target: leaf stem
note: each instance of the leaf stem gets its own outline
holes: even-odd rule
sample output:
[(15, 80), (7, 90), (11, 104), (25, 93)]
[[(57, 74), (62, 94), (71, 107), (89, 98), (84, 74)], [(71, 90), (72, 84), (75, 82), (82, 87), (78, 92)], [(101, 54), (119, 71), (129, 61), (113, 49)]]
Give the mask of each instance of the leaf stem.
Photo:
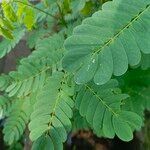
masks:
[(35, 7), (32, 5), (18, 0), (14, 0), (13, 2), (20, 3), (29, 7), (33, 7), (32, 8), (44, 13), (49, 16), (54, 17), (52, 18), (59, 19), (57, 17), (39, 8)]
[(106, 102), (104, 102), (102, 98), (98, 95), (97, 95), (93, 89), (86, 84), (85, 83), (85, 87), (88, 88), (91, 93), (93, 93), (94, 96), (101, 101), (102, 104), (107, 108), (108, 108), (108, 109), (113, 115), (118, 116), (118, 115), (112, 108), (108, 106)]

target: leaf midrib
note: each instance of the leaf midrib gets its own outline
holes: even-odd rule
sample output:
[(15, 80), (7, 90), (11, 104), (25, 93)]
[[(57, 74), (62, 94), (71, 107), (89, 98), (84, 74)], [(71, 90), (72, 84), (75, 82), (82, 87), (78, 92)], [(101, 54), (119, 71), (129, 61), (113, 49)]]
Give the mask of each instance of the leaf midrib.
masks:
[(141, 11), (133, 18), (131, 20), (125, 27), (118, 32), (110, 39), (106, 42), (105, 43), (105, 44), (92, 54), (94, 55), (99, 52), (107, 46), (112, 43), (113, 43), (114, 40), (119, 36), (120, 36), (121, 33), (125, 31), (123, 30), (125, 30), (131, 26), (138, 18), (139, 20), (139, 18), (144, 12), (145, 14), (145, 10), (146, 11), (150, 8), (150, 4), (148, 4), (145, 9)]
[(110, 105), (106, 105), (108, 104), (98, 95), (97, 95), (93, 89), (87, 85), (84, 86), (87, 87), (92, 94), (98, 99), (99, 99), (104, 106), (114, 115), (117, 116), (119, 115), (110, 107), (108, 106)]
[[(61, 90), (59, 91), (58, 89), (58, 93), (53, 109), (52, 110), (52, 114), (50, 120), (48, 124), (48, 130), (46, 134), (48, 134), (48, 132), (52, 129), (50, 128), (54, 125), (52, 125), (54, 117), (56, 117), (56, 114), (55, 113), (60, 100), (62, 100), (59, 98), (61, 98), (63, 90), (62, 89), (62, 84), (59, 89)], [(64, 78), (60, 81), (63, 82)]]

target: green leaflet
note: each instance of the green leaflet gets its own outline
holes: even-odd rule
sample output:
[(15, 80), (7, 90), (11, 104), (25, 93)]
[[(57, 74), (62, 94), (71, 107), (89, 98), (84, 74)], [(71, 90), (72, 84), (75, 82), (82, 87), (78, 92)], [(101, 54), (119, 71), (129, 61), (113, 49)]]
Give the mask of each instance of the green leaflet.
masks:
[(73, 12), (79, 13), (77, 12), (79, 12), (84, 8), (86, 1), (87, 0), (83, 0), (75, 1), (76, 0), (72, 1), (71, 8), (72, 6)]
[(49, 136), (45, 137), (46, 136), (42, 136), (37, 140), (35, 140), (37, 141), (33, 143), (32, 150), (50, 150), (48, 149), (54, 150), (53, 142), (51, 138)]
[(124, 102), (125, 104), (124, 109), (129, 110), (136, 113), (142, 117), (142, 118), (144, 122), (144, 116), (145, 118), (144, 111), (147, 110), (149, 111), (150, 109), (150, 100), (149, 102), (150, 96), (150, 90), (149, 86), (148, 88), (138, 86), (136, 87), (130, 87), (128, 90), (129, 94), (130, 92), (131, 97)]
[[(9, 39), (13, 39), (12, 31), (14, 30), (14, 26), (13, 26), (11, 21), (10, 18), (12, 18), (13, 12), (10, 12), (14, 10), (11, 10), (11, 6), (6, 6), (9, 8), (6, 9), (4, 5), (5, 1), (4, 2), (3, 4), (2, 2), (2, 7), (4, 12), (4, 16), (6, 17), (0, 16), (0, 34), (4, 36), (4, 37)], [(12, 13), (9, 15), (8, 16), (7, 11), (11, 11), (8, 13)]]
[(8, 99), (8, 97), (4, 96), (1, 95), (0, 98), (0, 105), (1, 117), (0, 115), (1, 119), (6, 116), (8, 116), (8, 115), (10, 112), (11, 104), (12, 106), (11, 101), (13, 99)]
[(12, 40), (8, 39), (3, 39), (1, 43), (0, 44), (0, 58), (4, 57), (4, 56), (12, 50), (13, 50), (13, 48), (17, 45), (15, 44), (19, 44), (18, 43), (24, 35), (25, 31), (23, 28), (19, 27), (19, 28), (14, 30), (13, 33), (13, 39)]
[(5, 89), (9, 86), (10, 82), (10, 77), (7, 75), (2, 74), (0, 77), (0, 91), (2, 91), (7, 90)]
[(37, 29), (32, 31), (31, 34), (30, 33), (27, 39), (27, 43), (30, 49), (36, 48), (35, 47), (36, 45), (40, 39), (44, 37), (44, 35), (46, 35), (48, 31), (42, 28), (41, 30), (41, 28), (37, 28)]
[(12, 22), (16, 22), (17, 21), (17, 17), (11, 3), (6, 0), (3, 0), (2, 3), (2, 7), (5, 18), (11, 21)]
[[(84, 20), (81, 25), (75, 28), (72, 36), (66, 40), (64, 45), (67, 51), (67, 53), (63, 60), (63, 67), (68, 71), (75, 73), (75, 81), (79, 84), (83, 84), (93, 79), (96, 84), (100, 85), (104, 84), (109, 81), (112, 75), (119, 76), (123, 75), (128, 69), (128, 65), (134, 66), (140, 63), (141, 57), (141, 53), (148, 54), (150, 53), (150, 44), (149, 40), (150, 31), (148, 27), (150, 26), (149, 15), (150, 17), (150, 0), (142, 0), (144, 1), (136, 0), (115, 0), (112, 2), (108, 2), (103, 5), (101, 10), (93, 14), (93, 16)], [(92, 64), (94, 60), (95, 66), (93, 69)]]
[[(33, 148), (42, 140), (42, 136), (49, 139), (47, 144), (53, 149), (63, 149), (63, 141), (64, 143), (67, 137), (67, 133), (71, 130), (71, 123), (70, 119), (71, 119), (73, 115), (72, 110), (73, 105), (74, 107), (74, 103), (72, 99), (69, 97), (74, 94), (73, 92), (70, 96), (70, 92), (68, 93), (65, 91), (70, 91), (70, 87), (72, 90), (72, 85), (68, 85), (64, 80), (65, 76), (62, 72), (55, 72), (47, 81), (45, 85), (42, 90), (38, 94), (36, 103), (35, 103), (33, 112), (31, 115), (31, 121), (29, 124), (29, 128), (31, 132), (30, 135), (31, 140), (34, 141)], [(52, 143), (49, 141), (53, 141)], [(46, 146), (45, 149), (47, 149)], [(67, 88), (68, 90), (65, 89)]]
[(23, 133), (26, 127), (27, 122), (28, 122), (31, 111), (32, 104), (31, 106), (30, 101), (30, 99), (27, 97), (24, 102), (23, 99), (18, 99), (15, 101), (13, 101), (13, 105), (10, 106), (13, 108), (9, 109), (11, 108), (7, 109), (10, 110), (9, 115), (4, 124), (4, 130), (3, 128), (4, 138), (5, 142), (9, 144), (10, 145), (14, 142), (18, 141), (20, 138), (20, 137)]
[(17, 5), (18, 5), (17, 16), (20, 22), (23, 23), (24, 23), (24, 24), (28, 30), (31, 30), (35, 22), (35, 13), (33, 9), (34, 8), (29, 8), (28, 5), (31, 5), (32, 7), (31, 2), (30, 4), (27, 0), (23, 0), (23, 2), (21, 3), (18, 2)]
[(27, 0), (17, 1), (11, 1), (3, 0), (2, 3), (2, 7), (0, 19), (0, 34), (7, 38), (9, 40), (14, 38), (14, 34), (13, 36), (12, 32), (18, 23), (21, 25), (25, 25), (28, 30), (31, 30), (33, 26), (35, 23), (35, 13), (33, 8), (31, 7), (35, 7)]
[(128, 124), (120, 119), (116, 118), (118, 117), (113, 117), (113, 122), (114, 130), (116, 134), (119, 138), (124, 140), (125, 141), (129, 141), (133, 139), (133, 136), (132, 131)]
[(76, 131), (84, 129), (84, 130), (87, 129), (88, 130), (89, 129), (89, 125), (84, 117), (81, 116), (78, 110), (76, 110), (74, 111), (73, 120), (73, 131)]
[(111, 80), (106, 84), (101, 86), (97, 86), (97, 85), (91, 83), (86, 85), (82, 87), (78, 93), (75, 104), (77, 109), (79, 109), (81, 116), (85, 117), (87, 121), (93, 129), (96, 134), (100, 136), (104, 136), (110, 138), (114, 138), (115, 134), (122, 140), (124, 141), (128, 141), (132, 140), (133, 136), (133, 130), (138, 130), (141, 128), (142, 124), (142, 119), (135, 113), (128, 111), (121, 110), (122, 100), (128, 98), (128, 95), (117, 92), (118, 91), (117, 86), (117, 81), (115, 80)]
[[(60, 34), (56, 34), (51, 37), (41, 40), (40, 41), (36, 46), (36, 50), (27, 58), (21, 60), (18, 68), (17, 71), (13, 71), (9, 73), (10, 77), (12, 77), (13, 81), (7, 88), (6, 91), (7, 92), (9, 97), (11, 97), (15, 95), (18, 97), (26, 96), (32, 92), (35, 92), (41, 88), (42, 88), (45, 83), (47, 76), (47, 72), (50, 72), (50, 70), (53, 66), (54, 65), (58, 66), (57, 65), (60, 61), (62, 57), (62, 52), (63, 52), (62, 48), (63, 42), (64, 40)], [(58, 41), (59, 43), (59, 44), (57, 43)]]
[(20, 65), (17, 72), (11, 72), (10, 75), (14, 80), (6, 90), (7, 94), (8, 93), (9, 97), (11, 97), (15, 95), (19, 96), (17, 97), (25, 96), (31, 93), (31, 91), (34, 92), (38, 90), (38, 89), (44, 85), (46, 78), (46, 73), (49, 68), (50, 67), (43, 65), (45, 64), (41, 65), (40, 66), (40, 62), (36, 63), (35, 62), (33, 66), (33, 63), (24, 63)]
[(133, 139), (133, 133), (132, 135), (133, 130), (136, 130), (134, 129), (138, 130), (140, 129), (142, 125), (142, 121), (140, 117), (135, 113), (128, 111), (122, 111), (119, 115), (120, 116), (119, 119), (117, 115), (117, 117), (114, 116), (113, 118), (113, 122), (114, 130), (116, 134), (119, 138), (124, 140), (125, 141), (129, 141)]
[(33, 26), (35, 23), (35, 13), (33, 8), (31, 7), (35, 7), (29, 2), (27, 1), (29, 0), (24, 0), (21, 2), (16, 2), (18, 7), (17, 14), (18, 20), (25, 25), (28, 30), (31, 30)]
[(127, 73), (122, 79), (121, 77), (121, 81), (123, 81), (123, 83), (122, 87), (124, 91), (125, 92), (130, 94), (130, 98), (123, 102), (125, 103), (124, 109), (129, 110), (135, 112), (141, 116), (144, 120), (144, 113), (145, 109), (148, 110), (150, 110), (150, 76), (150, 70), (140, 70), (140, 68), (137, 69), (133, 70), (132, 70)]
[(30, 9), (26, 8), (25, 15), (23, 19), (23, 23), (24, 23), (28, 30), (31, 30), (33, 26), (35, 23), (35, 17), (33, 9)]
[(74, 19), (79, 16), (79, 14), (84, 7), (85, 7), (86, 1), (87, 0), (77, 0), (79, 1), (74, 0), (70, 2), (70, 6), (72, 13), (73, 14), (68, 14), (68, 16), (65, 16), (67, 21), (68, 20)]
[(7, 29), (4, 28), (0, 26), (0, 35), (3, 35), (5, 38), (10, 39), (12, 40), (13, 38), (12, 32)]
[(143, 55), (141, 62), (141, 67), (144, 71), (145, 70), (150, 68), (150, 54), (147, 54)]
[(45, 38), (41, 40), (39, 39), (36, 44), (35, 47), (36, 50), (28, 57), (27, 61), (34, 62), (32, 61), (37, 62), (40, 60), (44, 62), (42, 63), (46, 63), (50, 64), (54, 63), (56, 65), (62, 58), (63, 49), (62, 47), (64, 42), (64, 38), (63, 35), (58, 33), (59, 34), (55, 34), (47, 38)]

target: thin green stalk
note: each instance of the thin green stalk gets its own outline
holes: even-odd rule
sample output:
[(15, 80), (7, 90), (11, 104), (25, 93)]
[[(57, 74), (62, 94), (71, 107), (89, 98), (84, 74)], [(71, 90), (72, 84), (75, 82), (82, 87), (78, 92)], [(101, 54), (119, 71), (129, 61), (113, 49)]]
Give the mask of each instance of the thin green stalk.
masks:
[(32, 5), (18, 0), (14, 0), (13, 2), (20, 3), (29, 7), (33, 7), (32, 8), (44, 13), (49, 16), (54, 17), (52, 18), (59, 19), (57, 17), (39, 8), (35, 7)]

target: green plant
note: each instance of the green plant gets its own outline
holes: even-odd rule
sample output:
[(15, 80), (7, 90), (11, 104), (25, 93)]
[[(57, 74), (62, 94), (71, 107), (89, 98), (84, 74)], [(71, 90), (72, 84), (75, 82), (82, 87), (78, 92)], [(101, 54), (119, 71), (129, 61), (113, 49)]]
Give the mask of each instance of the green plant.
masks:
[(32, 49), (32, 53), (26, 58), (21, 59), (16, 71), (12, 71), (7, 75), (2, 74), (0, 78), (0, 89), (2, 93), (0, 100), (0, 106), (3, 113), (1, 118), (6, 118), (3, 131), (5, 142), (11, 145), (19, 140), (22, 136), (25, 128), (29, 128), (30, 133), (29, 137), (33, 142), (32, 149), (35, 150), (52, 150), (63, 149), (63, 144), (67, 139), (68, 133), (73, 130), (77, 130), (81, 128), (90, 129), (99, 137), (114, 138), (116, 134), (122, 141), (129, 141), (133, 139), (133, 132), (141, 129), (144, 124), (144, 111), (150, 109), (150, 44), (149, 40), (150, 30), (150, 0), (115, 0), (102, 4), (106, 1), (84, 0), (45, 0), (36, 4), (32, 4), (26, 0), (20, 1), (16, 0), (6, 1), (2, 1), (1, 13), (0, 30), (2, 35), (7, 38), (0, 43), (0, 57), (3, 57), (12, 50), (25, 33), (28, 46)]

